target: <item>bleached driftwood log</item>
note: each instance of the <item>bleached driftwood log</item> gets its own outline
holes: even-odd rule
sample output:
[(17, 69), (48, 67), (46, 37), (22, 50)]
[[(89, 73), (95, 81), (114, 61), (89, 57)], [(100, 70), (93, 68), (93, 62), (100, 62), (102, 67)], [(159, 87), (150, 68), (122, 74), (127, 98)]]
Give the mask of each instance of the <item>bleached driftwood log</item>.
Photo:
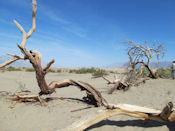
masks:
[(103, 120), (104, 120), (113, 116), (120, 115), (125, 115), (133, 117), (140, 118), (148, 120), (152, 120), (160, 122), (171, 122), (175, 121), (175, 111), (173, 110), (173, 106), (171, 102), (169, 102), (163, 109), (162, 111), (160, 110), (144, 107), (137, 106), (133, 105), (123, 104), (115, 105), (111, 105), (116, 109), (107, 109), (99, 110), (96, 112), (83, 118), (69, 126), (63, 129), (57, 130), (58, 131), (82, 131), (87, 128), (93, 125), (98, 123)]

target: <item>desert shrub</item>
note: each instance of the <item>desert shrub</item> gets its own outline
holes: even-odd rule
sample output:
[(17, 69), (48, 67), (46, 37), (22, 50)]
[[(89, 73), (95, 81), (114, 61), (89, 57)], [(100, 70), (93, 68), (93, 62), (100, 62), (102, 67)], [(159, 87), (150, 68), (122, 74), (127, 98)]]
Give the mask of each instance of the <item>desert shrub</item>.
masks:
[(69, 73), (75, 73), (75, 69), (71, 69), (70, 68)]
[(57, 69), (56, 71), (57, 73), (61, 73), (62, 71), (62, 69)]
[(137, 79), (138, 79), (137, 72), (133, 70), (128, 71), (130, 72), (126, 72), (126, 80), (124, 80), (128, 83), (132, 84), (136, 83)]
[(10, 66), (5, 70), (10, 71), (21, 71), (21, 68), (17, 68), (12, 66)]
[(109, 73), (117, 73), (114, 71), (110, 70)]
[(107, 70), (101, 69), (96, 69), (92, 74), (92, 76), (97, 77), (99, 77), (109, 74), (105, 71)]
[(28, 72), (34, 72), (35, 71), (34, 68), (26, 68), (25, 71)]
[(147, 77), (149, 74), (149, 72), (146, 68), (142, 70), (142, 77)]
[(69, 70), (69, 73), (73, 73), (80, 74), (92, 73), (96, 71), (97, 70), (93, 67), (89, 68), (86, 68), (74, 69)]
[(107, 75), (107, 74), (106, 70), (102, 69), (98, 69), (93, 67), (89, 68), (87, 68), (73, 69), (69, 70), (69, 73), (83, 74), (90, 73), (94, 76), (96, 77), (100, 77), (106, 75)]
[(57, 72), (53, 69), (49, 69), (48, 68), (47, 73), (52, 72), (50, 73), (54, 73)]
[(156, 75), (161, 78), (171, 78), (172, 76), (172, 69), (168, 68), (160, 68), (156, 70)]

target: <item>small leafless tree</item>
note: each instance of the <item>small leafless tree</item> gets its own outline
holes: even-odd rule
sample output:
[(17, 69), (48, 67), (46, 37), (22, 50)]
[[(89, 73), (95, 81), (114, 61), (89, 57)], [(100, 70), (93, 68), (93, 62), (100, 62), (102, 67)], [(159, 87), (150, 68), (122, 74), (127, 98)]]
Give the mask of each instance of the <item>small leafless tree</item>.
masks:
[(127, 51), (129, 58), (129, 65), (132, 67), (133, 71), (136, 71), (136, 66), (139, 64), (144, 66), (149, 72), (150, 73), (149, 76), (150, 77), (155, 79), (158, 78), (154, 72), (151, 67), (151, 61), (153, 57), (157, 57), (157, 61), (159, 64), (159, 59), (160, 55), (163, 55), (164, 53), (164, 49), (162, 44), (159, 44), (154, 41), (152, 47), (149, 47), (147, 42), (146, 42), (142, 44), (136, 44), (132, 41), (126, 41), (128, 45), (128, 51)]

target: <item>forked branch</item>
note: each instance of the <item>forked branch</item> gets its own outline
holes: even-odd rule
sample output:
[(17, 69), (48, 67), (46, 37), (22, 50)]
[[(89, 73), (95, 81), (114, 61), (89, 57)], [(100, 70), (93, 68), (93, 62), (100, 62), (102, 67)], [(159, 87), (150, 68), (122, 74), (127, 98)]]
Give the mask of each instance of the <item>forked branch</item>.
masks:
[[(35, 16), (36, 12), (36, 0), (33, 0), (32, 3), (33, 10), (32, 13), (32, 27), (28, 33), (26, 33), (22, 26), (15, 20), (14, 21), (14, 22), (21, 32), (22, 34), (22, 39), (21, 46), (19, 47), (23, 48), (24, 49), (23, 50), (21, 50), (24, 55), (25, 56), (17, 56), (13, 55), (13, 58), (7, 61), (0, 65), (0, 68), (2, 68), (16, 61), (21, 59), (24, 60), (28, 58), (29, 58), (30, 53), (28, 53), (27, 49), (25, 49), (26, 45), (26, 41), (32, 34), (35, 30), (36, 26)], [(22, 51), (25, 50), (25, 51), (26, 52)], [(27, 51), (27, 55), (26, 53)]]

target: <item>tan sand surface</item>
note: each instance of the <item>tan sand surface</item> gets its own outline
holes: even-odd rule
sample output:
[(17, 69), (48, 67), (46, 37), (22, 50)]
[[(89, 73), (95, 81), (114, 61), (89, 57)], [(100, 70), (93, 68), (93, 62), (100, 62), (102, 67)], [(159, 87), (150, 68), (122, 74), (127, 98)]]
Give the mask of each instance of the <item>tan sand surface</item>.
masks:
[[(84, 116), (96, 111), (99, 109), (94, 107), (87, 109), (75, 112), (70, 111), (75, 110), (81, 108), (89, 107), (90, 106), (81, 101), (83, 96), (85, 95), (85, 92), (81, 92), (77, 87), (70, 86), (65, 88), (57, 89), (56, 92), (51, 95), (45, 97), (66, 97), (70, 99), (62, 100), (53, 100), (47, 103), (47, 106), (41, 106), (37, 103), (32, 104), (26, 103), (19, 103), (12, 109), (8, 107), (15, 103), (7, 99), (11, 96), (6, 96), (4, 91), (16, 93), (22, 90), (29, 90), (32, 92), (29, 94), (36, 94), (39, 92), (39, 88), (37, 85), (34, 72), (14, 71), (12, 72), (0, 72), (0, 125), (0, 131), (52, 131), (60, 129), (65, 127), (78, 120)], [(71, 78), (71, 79), (84, 81), (90, 84), (102, 92), (103, 97), (110, 103), (116, 104), (120, 103), (124, 103), (161, 109), (165, 106), (165, 104), (171, 101), (175, 104), (175, 80), (162, 79), (154, 80), (150, 80), (146, 81), (146, 84), (142, 84), (137, 87), (131, 87), (127, 92), (120, 91), (116, 91), (111, 95), (107, 94), (108, 90), (113, 86), (111, 85), (107, 85), (105, 81), (101, 78), (93, 79), (91, 78), (91, 74), (81, 74), (59, 73), (47, 73), (46, 78), (48, 83), (52, 81), (60, 81)], [(152, 121), (145, 125), (144, 125), (142, 120), (122, 115), (113, 117), (89, 128), (86, 130), (93, 131), (157, 131), (175, 131), (175, 123), (160, 123)], [(113, 78), (113, 75), (110, 75), (109, 78)]]

